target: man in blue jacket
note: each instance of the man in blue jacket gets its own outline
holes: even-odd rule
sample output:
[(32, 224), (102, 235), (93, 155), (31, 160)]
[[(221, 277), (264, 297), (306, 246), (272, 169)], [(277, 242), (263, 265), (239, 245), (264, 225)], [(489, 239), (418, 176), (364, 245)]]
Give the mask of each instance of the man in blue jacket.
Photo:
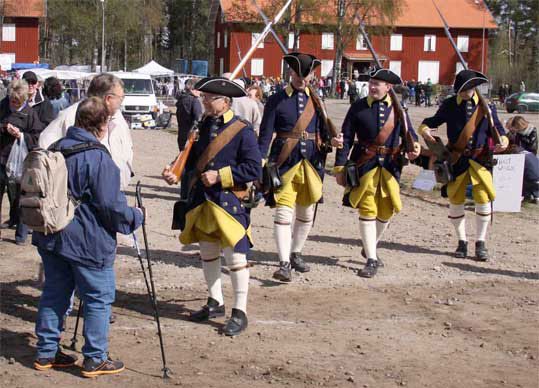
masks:
[[(34, 365), (35, 369), (44, 370), (54, 367), (65, 367), (73, 365), (77, 359), (61, 352), (59, 346), (63, 317), (69, 306), (72, 293), (76, 286), (84, 305), (84, 331), (85, 343), (82, 349), (84, 357), (82, 373), (85, 377), (116, 373), (124, 369), (123, 362), (108, 359), (108, 333), (111, 308), (115, 295), (114, 264), (117, 233), (131, 234), (142, 224), (143, 216), (141, 209), (128, 207), (125, 195), (120, 190), (120, 173), (107, 150), (103, 148), (87, 150), (67, 157), (68, 185), (72, 195), (80, 202), (73, 220), (62, 230), (53, 234), (33, 233), (32, 242), (37, 248), (43, 262), (45, 273), (45, 282), (36, 321), (37, 355)], [(76, 115), (75, 126), (68, 129), (66, 136), (59, 141), (58, 147), (62, 149), (86, 143), (100, 145), (100, 140), (106, 135), (109, 113), (102, 99), (92, 97), (80, 103)]]

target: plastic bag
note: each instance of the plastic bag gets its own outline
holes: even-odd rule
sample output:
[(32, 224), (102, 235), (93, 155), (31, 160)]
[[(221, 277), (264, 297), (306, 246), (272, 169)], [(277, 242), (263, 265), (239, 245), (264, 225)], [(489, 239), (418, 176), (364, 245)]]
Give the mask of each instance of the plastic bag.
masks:
[(23, 163), (28, 153), (28, 150), (24, 139), (24, 135), (21, 135), (20, 139), (15, 140), (9, 155), (6, 166), (6, 174), (9, 180), (16, 183), (20, 183), (21, 181), (23, 170)]

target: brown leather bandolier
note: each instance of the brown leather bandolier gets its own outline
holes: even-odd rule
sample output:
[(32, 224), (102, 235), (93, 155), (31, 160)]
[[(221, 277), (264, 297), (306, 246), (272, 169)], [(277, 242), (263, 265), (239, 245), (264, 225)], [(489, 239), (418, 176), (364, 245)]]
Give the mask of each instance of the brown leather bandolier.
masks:
[(484, 146), (475, 150), (466, 150), (466, 146), (469, 140), (473, 135), (476, 129), (485, 115), (482, 105), (479, 105), (465, 125), (455, 144), (448, 144), (447, 148), (450, 152), (450, 163), (455, 164), (462, 155), (476, 158), (484, 152)]
[(309, 139), (316, 140), (316, 134), (304, 132), (314, 116), (315, 112), (314, 106), (311, 98), (309, 98), (304, 111), (303, 111), (291, 132), (278, 132), (276, 137), (286, 138), (286, 141), (283, 146), (277, 160), (276, 165), (279, 167), (286, 161), (294, 148), (298, 143), (300, 139)]
[(401, 147), (385, 147), (384, 145), (386, 141), (393, 131), (395, 124), (395, 116), (393, 106), (387, 120), (375, 139), (372, 143), (364, 144), (363, 143), (364, 151), (356, 162), (357, 166), (361, 166), (362, 165), (373, 158), (377, 155), (383, 156), (390, 155), (394, 156), (400, 153)]
[[(198, 160), (196, 164), (197, 177), (192, 182), (191, 186), (192, 188), (210, 161), (246, 126), (246, 124), (240, 120), (237, 120), (229, 126), (214, 139), (211, 141)], [(235, 186), (229, 190), (232, 192), (241, 200), (248, 194), (248, 190), (245, 185), (233, 185)]]

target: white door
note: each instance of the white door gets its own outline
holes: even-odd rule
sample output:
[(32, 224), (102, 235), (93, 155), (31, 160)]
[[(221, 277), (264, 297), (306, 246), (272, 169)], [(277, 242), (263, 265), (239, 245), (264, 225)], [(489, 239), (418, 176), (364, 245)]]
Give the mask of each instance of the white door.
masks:
[(430, 78), (430, 79), (433, 84), (437, 84), (439, 81), (439, 61), (418, 61), (418, 80), (424, 83)]

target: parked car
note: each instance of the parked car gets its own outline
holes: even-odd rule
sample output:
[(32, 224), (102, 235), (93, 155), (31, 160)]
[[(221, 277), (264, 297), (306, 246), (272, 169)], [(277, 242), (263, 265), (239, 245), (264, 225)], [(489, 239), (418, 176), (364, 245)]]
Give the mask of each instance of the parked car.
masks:
[(515, 110), (520, 113), (529, 112), (539, 112), (539, 93), (515, 93), (506, 98), (505, 102), (505, 106), (508, 113), (513, 113)]

